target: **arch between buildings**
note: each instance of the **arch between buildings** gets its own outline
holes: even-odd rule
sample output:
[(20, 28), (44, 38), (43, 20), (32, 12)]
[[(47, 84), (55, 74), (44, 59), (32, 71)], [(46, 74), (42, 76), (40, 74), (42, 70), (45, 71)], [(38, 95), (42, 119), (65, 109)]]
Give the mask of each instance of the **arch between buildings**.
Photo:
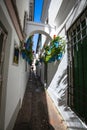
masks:
[(52, 38), (47, 32), (40, 30), (36, 30), (34, 31), (30, 32), (32, 33), (27, 34), (26, 40), (31, 36), (35, 34), (42, 34), (46, 36), (48, 41), (51, 41), (52, 39)]

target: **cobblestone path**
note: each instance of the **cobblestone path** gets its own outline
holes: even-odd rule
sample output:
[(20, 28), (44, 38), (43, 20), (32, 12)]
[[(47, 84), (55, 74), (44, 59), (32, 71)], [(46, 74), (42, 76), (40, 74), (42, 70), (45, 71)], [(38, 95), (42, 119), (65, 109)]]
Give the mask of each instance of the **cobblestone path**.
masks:
[(53, 103), (48, 94), (41, 83), (39, 79), (40, 78), (38, 78), (33, 74), (35, 73), (32, 73), (29, 78), (29, 80), (27, 84), (27, 86), (24, 97), (23, 101), (22, 106), (18, 114), (17, 119), (14, 126), (13, 130), (67, 130), (67, 129), (66, 125), (58, 111), (56, 109)]

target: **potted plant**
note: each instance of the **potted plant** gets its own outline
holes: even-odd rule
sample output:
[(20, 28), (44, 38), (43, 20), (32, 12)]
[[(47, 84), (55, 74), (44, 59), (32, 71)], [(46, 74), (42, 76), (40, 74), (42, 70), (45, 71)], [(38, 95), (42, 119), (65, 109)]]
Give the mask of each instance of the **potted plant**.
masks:
[(33, 52), (32, 48), (33, 44), (33, 39), (32, 41), (33, 37), (34, 36), (30, 36), (26, 42), (25, 44), (22, 40), (20, 46), (20, 48), (21, 54), (23, 59), (24, 59), (31, 65), (32, 65), (33, 57)]
[(46, 62), (52, 62), (56, 60), (60, 60), (62, 57), (65, 51), (65, 47), (66, 43), (65, 45), (65, 40), (62, 39), (64, 38), (62, 38), (58, 36), (54, 38), (51, 42), (49, 46), (47, 45), (45, 45), (44, 50), (45, 48), (44, 57), (44, 62), (48, 63)]

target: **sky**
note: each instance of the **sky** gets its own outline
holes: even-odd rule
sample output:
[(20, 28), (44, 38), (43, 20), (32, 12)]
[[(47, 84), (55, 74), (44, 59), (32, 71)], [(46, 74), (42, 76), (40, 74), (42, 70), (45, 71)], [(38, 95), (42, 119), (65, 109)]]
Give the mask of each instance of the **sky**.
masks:
[(35, 4), (34, 17), (34, 21), (37, 22), (41, 22), (40, 18), (41, 16), (42, 10), (43, 0), (35, 0)]
[[(43, 0), (35, 0), (35, 4), (34, 17), (34, 22), (41, 22), (40, 18), (42, 13), (42, 10)], [(34, 52), (36, 50), (37, 40), (38, 38), (38, 34), (35, 34), (33, 40), (34, 41), (33, 48)]]

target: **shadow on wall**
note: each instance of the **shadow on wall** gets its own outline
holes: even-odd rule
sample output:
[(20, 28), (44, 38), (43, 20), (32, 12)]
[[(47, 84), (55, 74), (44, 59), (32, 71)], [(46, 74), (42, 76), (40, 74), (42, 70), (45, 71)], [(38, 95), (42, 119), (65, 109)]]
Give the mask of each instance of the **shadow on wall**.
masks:
[(56, 73), (58, 69), (58, 67), (61, 61), (56, 62), (48, 63), (48, 67), (47, 65), (48, 70), (47, 83), (47, 88), (48, 88), (50, 84)]
[(69, 128), (75, 130), (73, 129), (78, 130), (86, 130), (87, 128), (86, 129), (84, 125), (82, 125), (82, 123), (79, 119), (75, 112), (73, 112), (70, 108), (69, 106), (68, 108), (67, 101), (67, 86), (68, 88), (67, 83), (67, 69), (65, 69), (62, 74), (62, 75), (58, 77), (59, 79), (57, 83), (56, 90), (55, 92), (57, 93), (57, 106), (58, 106), (60, 110), (62, 115), (63, 115), (64, 120), (66, 120), (68, 127)]
[(57, 89), (57, 93), (59, 98), (58, 99), (58, 106), (62, 106), (62, 105), (66, 106), (67, 102), (67, 69), (66, 69), (62, 72), (64, 73), (60, 76), (59, 77), (59, 78), (56, 89)]
[[(67, 82), (67, 76), (66, 78), (67, 73), (67, 69), (66, 68), (63, 72), (62, 76), (59, 76), (60, 80), (58, 82), (58, 87), (60, 85), (61, 81), (65, 84), (66, 86)], [(64, 81), (62, 81), (62, 80), (63, 80)]]

